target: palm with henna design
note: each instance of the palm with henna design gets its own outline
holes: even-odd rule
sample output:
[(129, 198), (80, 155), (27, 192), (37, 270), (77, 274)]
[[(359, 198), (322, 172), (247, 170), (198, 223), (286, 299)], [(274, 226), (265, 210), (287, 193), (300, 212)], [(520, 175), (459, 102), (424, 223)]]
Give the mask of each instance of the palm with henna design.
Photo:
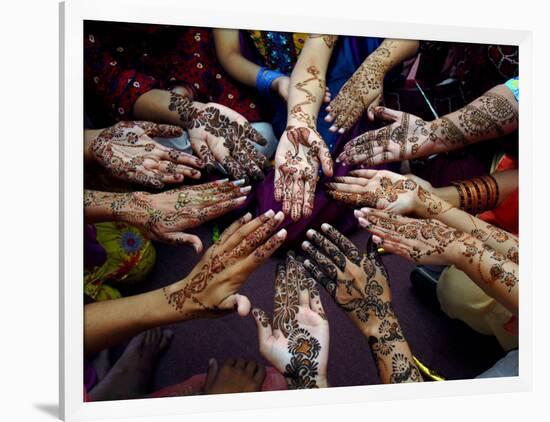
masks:
[(242, 316), (246, 316), (250, 311), (250, 300), (245, 296), (237, 293), (252, 272), (256, 269), (279, 248), (286, 238), (286, 230), (282, 229), (276, 232), (284, 217), (282, 213), (275, 213), (271, 210), (253, 220), (250, 213), (236, 221), (225, 230), (218, 241), (208, 249), (189, 275), (179, 282), (164, 288), (164, 294), (168, 303), (178, 312), (182, 314), (184, 319), (214, 317), (236, 310)]
[(302, 216), (309, 217), (313, 211), (318, 172), (321, 164), (324, 173), (330, 177), (333, 173), (333, 165), (329, 150), (319, 134), (313, 129), (306, 127), (300, 127), (288, 126), (282, 136), (275, 157), (275, 200), (283, 203), (283, 212), (291, 217), (294, 221), (298, 221)]
[(286, 265), (279, 264), (276, 276), (273, 321), (271, 326), (268, 315), (262, 310), (257, 308), (252, 311), (258, 329), (259, 347), (261, 354), (279, 371), (285, 376), (290, 389), (316, 388), (328, 386), (327, 381), (327, 369), (329, 338), (329, 327), (315, 283), (303, 266), (290, 252), (286, 260)]
[(350, 172), (348, 176), (334, 178), (331, 182), (326, 184), (328, 194), (333, 198), (354, 207), (365, 207), (374, 208), (398, 214), (404, 214), (417, 213), (421, 208), (426, 210), (427, 216), (440, 214), (450, 209), (450, 205), (444, 205), (442, 201), (431, 193), (432, 188), (430, 184), (415, 176), (405, 176), (385, 170), (374, 170), (358, 169)]
[(216, 169), (227, 174), (236, 179), (249, 176), (256, 180), (262, 180), (264, 176), (263, 171), (268, 168), (268, 160), (255, 148), (254, 144), (263, 145), (267, 142), (261, 134), (253, 128), (244, 117), (230, 108), (214, 103), (208, 103), (204, 104), (193, 102), (182, 96), (172, 93), (170, 99), (169, 110), (177, 112), (180, 120), (187, 129), (193, 150), (203, 159), (208, 170)]
[(430, 153), (430, 144), (437, 141), (429, 122), (411, 114), (393, 110), (383, 107), (376, 107), (373, 114), (380, 119), (394, 122), (387, 126), (366, 132), (345, 144), (344, 149), (337, 159), (347, 164), (366, 164), (370, 166), (424, 156)]
[(185, 176), (196, 179), (200, 178), (201, 172), (195, 168), (202, 168), (203, 164), (201, 160), (193, 156), (162, 145), (155, 141), (150, 137), (178, 137), (183, 133), (180, 127), (143, 121), (122, 121), (102, 131), (91, 143), (90, 150), (96, 161), (116, 177), (131, 182), (161, 189), (167, 183), (182, 183)]

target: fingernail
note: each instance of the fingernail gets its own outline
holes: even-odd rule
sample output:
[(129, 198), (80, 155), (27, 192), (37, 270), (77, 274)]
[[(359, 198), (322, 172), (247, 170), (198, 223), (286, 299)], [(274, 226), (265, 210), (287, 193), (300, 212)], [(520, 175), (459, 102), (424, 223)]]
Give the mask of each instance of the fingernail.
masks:
[(236, 180), (230, 183), (236, 186), (243, 186), (245, 181), (246, 180), (242, 178), (237, 180)]
[(240, 188), (240, 192), (243, 193), (249, 193), (251, 190), (251, 186), (246, 186), (248, 187)]
[(275, 216), (275, 220), (280, 221), (284, 219), (284, 213), (281, 211), (279, 211)]
[(230, 180), (227, 178), (223, 178), (225, 179), (220, 179), (215, 181), (216, 184), (223, 184), (228, 182)]
[(275, 214), (273, 210), (271, 209), (269, 210), (264, 214), (266, 216), (264, 217), (272, 218)]
[(368, 214), (372, 209), (367, 207), (363, 207), (362, 209), (361, 207), (361, 212), (365, 214)]
[(340, 163), (341, 162), (340, 157), (337, 157), (335, 161), (336, 163)]
[(214, 364), (214, 359), (212, 358), (210, 358), (208, 362), (208, 366), (209, 368), (213, 366), (212, 365)]
[(310, 242), (306, 241), (305, 241), (303, 242), (302, 243), (302, 248), (306, 248), (311, 245)]
[(249, 211), (248, 213), (247, 213), (243, 216), (243, 220), (246, 222), (247, 222), (251, 219), (252, 215)]
[(306, 236), (311, 239), (315, 233), (316, 232), (312, 229), (310, 229), (306, 232)]
[(338, 130), (338, 133), (343, 134), (345, 130), (346, 129), (342, 128)]
[(324, 223), (321, 226), (321, 228), (323, 231), (327, 231), (330, 227), (330, 225), (326, 223)]
[(286, 229), (282, 229), (280, 230), (278, 231), (280, 232), (277, 232), (276, 236), (280, 238), (281, 238), (281, 239), (286, 237), (287, 233)]
[(309, 259), (305, 259), (304, 262), (305, 265), (311, 265), (311, 263)]
[(245, 196), (237, 198), (237, 202), (240, 203), (244, 203), (246, 201), (247, 197)]
[(358, 220), (359, 224), (364, 227), (368, 227), (370, 224), (367, 220), (361, 217), (359, 217)]
[(365, 215), (359, 210), (354, 210), (354, 216), (357, 218), (362, 217)]

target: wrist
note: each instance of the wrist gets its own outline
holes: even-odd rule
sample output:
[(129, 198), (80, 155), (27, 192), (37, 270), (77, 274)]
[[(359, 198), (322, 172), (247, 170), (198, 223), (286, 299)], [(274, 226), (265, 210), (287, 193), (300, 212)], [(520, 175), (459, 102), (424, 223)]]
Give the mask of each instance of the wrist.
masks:
[(165, 307), (163, 308), (169, 307), (170, 309), (169, 313), (172, 320), (184, 321), (194, 319), (198, 317), (198, 311), (195, 304), (183, 294), (190, 280), (186, 277), (163, 288), (162, 291), (164, 298)]

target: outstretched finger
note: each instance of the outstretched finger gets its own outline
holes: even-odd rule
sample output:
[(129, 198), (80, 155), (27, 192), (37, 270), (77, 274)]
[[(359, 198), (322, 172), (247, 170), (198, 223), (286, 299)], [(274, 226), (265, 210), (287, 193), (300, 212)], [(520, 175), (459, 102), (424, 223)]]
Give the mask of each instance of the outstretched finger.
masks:
[(272, 236), (252, 253), (252, 254), (245, 259), (244, 264), (244, 268), (257, 268), (279, 248), (283, 244), (285, 240), (288, 232), (284, 229), (282, 229)]
[(267, 141), (262, 134), (253, 127), (249, 122), (245, 122), (244, 124), (245, 128), (245, 136), (251, 141), (259, 145), (264, 146), (267, 144)]
[(346, 257), (342, 251), (332, 242), (327, 238), (316, 231), (312, 229), (309, 229), (306, 234), (307, 238), (311, 240), (324, 255), (329, 257), (334, 264), (342, 271), (345, 271), (346, 265)]
[(404, 113), (404, 112), (387, 108), (382, 106), (378, 106), (376, 107), (372, 107), (371, 110), (373, 114), (373, 118), (375, 117), (381, 120), (389, 121), (394, 122), (400, 121)]
[(249, 212), (235, 221), (228, 227), (223, 231), (219, 239), (219, 244), (224, 244), (231, 235), (241, 227), (245, 224), (251, 220), (252, 216), (253, 215)]
[(241, 242), (244, 239), (250, 234), (257, 230), (261, 225), (274, 218), (276, 214), (273, 210), (268, 210), (268, 211), (243, 225), (236, 230), (230, 235), (228, 237), (224, 245), (224, 249), (227, 251), (230, 251), (237, 247)]
[(338, 276), (338, 268), (331, 259), (317, 249), (313, 244), (308, 241), (304, 241), (302, 244), (302, 248), (309, 256), (321, 269), (329, 278), (333, 280), (337, 280)]
[(206, 207), (202, 209), (199, 216), (199, 220), (201, 224), (205, 222), (221, 216), (233, 210), (238, 208), (243, 205), (246, 200), (246, 196), (240, 196), (240, 197), (222, 202), (212, 205)]
[(227, 171), (216, 161), (216, 159), (212, 153), (205, 140), (200, 138), (195, 137), (190, 137), (191, 144), (194, 151), (199, 157), (204, 164), (205, 169), (209, 172), (219, 171), (223, 174), (227, 175)]
[(273, 335), (272, 329), (269, 317), (266, 312), (258, 308), (254, 308), (252, 311), (252, 315), (256, 323), (258, 334), (259, 348), (261, 352), (265, 351), (266, 345), (268, 341)]
[(200, 168), (204, 168), (204, 162), (200, 158), (172, 148), (170, 148), (160, 145), (159, 147), (161, 151), (161, 159), (165, 160), (169, 160), (175, 163), (180, 164), (188, 165)]
[(320, 316), (326, 320), (326, 315), (323, 307), (318, 288), (316, 284), (312, 278), (308, 278), (309, 302), (309, 307)]
[(297, 221), (301, 218), (302, 214), (302, 210), (304, 202), (304, 182), (298, 179), (294, 181), (292, 189), (292, 194), (291, 205), (292, 203), (291, 212), (291, 217), (293, 221)]
[[(318, 146), (318, 158), (321, 164), (322, 170), (325, 176), (332, 177), (333, 175), (333, 161), (331, 156), (330, 151), (324, 142), (320, 142)], [(316, 175), (312, 176), (316, 178)]]
[(178, 137), (183, 135), (183, 129), (179, 126), (172, 125), (166, 124), (160, 124), (151, 122), (143, 121), (135, 121), (134, 124), (142, 128), (149, 137), (164, 137), (169, 138)]
[(322, 233), (327, 236), (339, 249), (341, 251), (345, 254), (348, 259), (357, 264), (360, 260), (360, 255), (359, 251), (355, 245), (345, 236), (328, 223), (323, 223), (321, 226)]
[(330, 279), (320, 268), (319, 266), (308, 259), (304, 260), (304, 266), (314, 279), (318, 283), (322, 285), (331, 295), (334, 293), (336, 286), (335, 280)]

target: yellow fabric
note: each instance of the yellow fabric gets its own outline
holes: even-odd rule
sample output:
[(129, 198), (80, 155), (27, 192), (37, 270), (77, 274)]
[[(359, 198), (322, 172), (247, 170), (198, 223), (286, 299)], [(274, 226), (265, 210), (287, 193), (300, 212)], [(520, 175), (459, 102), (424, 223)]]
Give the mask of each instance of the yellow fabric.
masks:
[(509, 311), (488, 295), (479, 287), (463, 272), (452, 265), (446, 268), (442, 273), (437, 284), (437, 296), (442, 309), (450, 318), (459, 319), (481, 334), (495, 336), (504, 350), (508, 351), (518, 347), (518, 337), (507, 331), (504, 327), (513, 316)]
[[(249, 33), (253, 41), (256, 48), (262, 57), (267, 57), (269, 53), (263, 40), (262, 33), (265, 31), (255, 30), (248, 30)], [(294, 48), (296, 52), (296, 56), (299, 56), (308, 37), (308, 33), (293, 33)]]
[(107, 222), (95, 224), (97, 242), (104, 248), (107, 257), (104, 263), (100, 266), (85, 270), (84, 277), (84, 290), (85, 294), (97, 301), (115, 299), (121, 296), (120, 291), (105, 283), (135, 283), (143, 280), (153, 268), (156, 257), (156, 252), (151, 242), (143, 237), (139, 229), (124, 223)]

